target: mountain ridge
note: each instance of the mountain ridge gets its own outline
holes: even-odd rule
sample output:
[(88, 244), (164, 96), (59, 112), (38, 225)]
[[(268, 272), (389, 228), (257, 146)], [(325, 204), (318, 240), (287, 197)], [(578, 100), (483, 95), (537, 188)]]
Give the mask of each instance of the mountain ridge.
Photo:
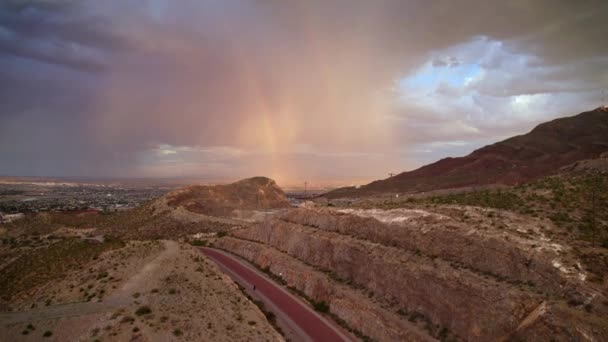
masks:
[(324, 197), (333, 198), (366, 196), (387, 193), (397, 193), (420, 192), (443, 189), (496, 184), (514, 185), (530, 181), (557, 172), (559, 168), (579, 160), (595, 158), (608, 150), (608, 107), (604, 106), (572, 116), (559, 118), (539, 124), (526, 134), (519, 135), (482, 147), (463, 157), (448, 157), (411, 171), (407, 171), (387, 179), (375, 181), (358, 188), (353, 187), (341, 188), (328, 192)]

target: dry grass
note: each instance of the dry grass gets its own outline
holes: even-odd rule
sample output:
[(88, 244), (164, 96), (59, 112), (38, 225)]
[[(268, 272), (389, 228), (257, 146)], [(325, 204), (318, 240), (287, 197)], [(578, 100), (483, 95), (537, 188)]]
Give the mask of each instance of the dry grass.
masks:
[(39, 249), (34, 252), (24, 254), (6, 266), (2, 271), (2, 277), (0, 277), (0, 295), (4, 300), (8, 300), (15, 295), (51, 281), (63, 278), (70, 270), (76, 269), (88, 263), (96, 258), (104, 251), (121, 248), (125, 245), (121, 240), (115, 239), (108, 239), (103, 243), (97, 243), (93, 244), (79, 239), (67, 239), (52, 244), (45, 248)]

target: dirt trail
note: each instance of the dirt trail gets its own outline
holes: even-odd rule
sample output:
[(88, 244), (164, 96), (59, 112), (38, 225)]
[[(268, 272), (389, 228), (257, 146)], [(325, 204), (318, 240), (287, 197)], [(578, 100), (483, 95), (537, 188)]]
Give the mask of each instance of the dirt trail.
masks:
[(97, 313), (107, 312), (130, 304), (132, 300), (133, 293), (151, 283), (153, 279), (157, 276), (154, 272), (161, 264), (165, 260), (174, 256), (178, 253), (179, 249), (178, 244), (173, 241), (163, 241), (164, 249), (158, 256), (147, 264), (136, 274), (128, 280), (118, 289), (102, 302), (84, 302), (78, 303), (60, 304), (38, 309), (15, 312), (8, 312), (0, 313), (0, 326), (7, 326), (9, 325), (68, 317), (80, 316)]
[(123, 305), (129, 302), (135, 292), (141, 291), (141, 289), (147, 285), (151, 284), (154, 279), (158, 277), (158, 274), (154, 272), (159, 268), (164, 261), (176, 256), (179, 251), (178, 242), (166, 240), (163, 243), (165, 249), (157, 257), (147, 264), (136, 274), (123, 284), (121, 288), (110, 296), (108, 297), (107, 302), (112, 304)]

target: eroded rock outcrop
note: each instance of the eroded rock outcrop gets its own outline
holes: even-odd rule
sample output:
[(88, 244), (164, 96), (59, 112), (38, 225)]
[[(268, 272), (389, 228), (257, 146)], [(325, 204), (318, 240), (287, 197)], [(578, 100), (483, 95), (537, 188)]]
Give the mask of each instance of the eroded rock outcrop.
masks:
[(328, 275), (302, 262), (264, 244), (228, 237), (224, 237), (217, 242), (216, 246), (234, 253), (280, 277), (290, 287), (318, 302), (324, 302), (329, 305), (332, 313), (344, 321), (350, 327), (377, 341), (435, 341), (432, 337), (425, 331), (411, 322), (406, 317), (398, 315), (394, 310), (387, 309), (367, 295), (364, 291), (355, 289), (334, 280)]
[(334, 232), (377, 243), (387, 246), (393, 246), (431, 257), (435, 257), (451, 262), (454, 266), (466, 268), (502, 280), (536, 286), (552, 293), (562, 293), (570, 279), (557, 272), (553, 264), (558, 257), (554, 247), (547, 243), (542, 243), (537, 240), (525, 240), (504, 230), (499, 232), (480, 231), (446, 216), (417, 210), (400, 209), (384, 211), (380, 210), (347, 210), (343, 211), (294, 209), (280, 215), (281, 220), (312, 227), (325, 231)]
[(242, 215), (242, 210), (266, 210), (284, 208), (290, 207), (283, 191), (273, 180), (265, 177), (255, 177), (224, 185), (207, 186), (197, 185), (188, 187), (174, 191), (164, 196), (161, 200), (169, 207), (175, 209), (183, 208), (188, 212), (210, 216), (219, 217), (232, 217)]
[[(293, 209), (278, 213), (264, 222), (232, 232), (232, 236), (217, 240), (217, 246), (241, 256), (282, 277), (288, 284), (314, 300), (328, 302), (332, 313), (352, 326), (360, 327), (363, 334), (382, 341), (433, 337), (444, 340), (447, 334), (456, 339), (478, 341), (533, 337), (549, 338), (551, 329), (556, 329), (573, 338), (592, 340), (608, 336), (606, 319), (568, 307), (567, 301), (586, 301), (595, 296), (577, 273), (566, 272), (555, 264), (563, 250), (536, 235), (527, 240), (513, 232), (498, 233), (491, 230), (473, 230), (444, 215), (419, 211), (411, 214), (415, 219), (396, 217), (394, 212), (368, 213), (319, 209)], [(429, 335), (403, 338), (391, 329), (411, 331), (412, 326), (398, 325), (405, 317), (415, 320), (422, 318)], [(536, 248), (531, 246), (534, 238), (538, 239)], [(578, 323), (569, 327), (569, 321)]]
[[(466, 339), (473, 339), (483, 337), (487, 339), (497, 339), (514, 330), (522, 319), (542, 301), (539, 296), (516, 287), (487, 278), (466, 269), (456, 269), (443, 260), (430, 258), (399, 249), (334, 233), (318, 230), (279, 220), (270, 220), (253, 228), (241, 230), (234, 233), (237, 238), (257, 241), (277, 249), (304, 262), (334, 275), (345, 282), (368, 289), (379, 300), (410, 311), (417, 311)], [(512, 314), (504, 315), (505, 311)]]

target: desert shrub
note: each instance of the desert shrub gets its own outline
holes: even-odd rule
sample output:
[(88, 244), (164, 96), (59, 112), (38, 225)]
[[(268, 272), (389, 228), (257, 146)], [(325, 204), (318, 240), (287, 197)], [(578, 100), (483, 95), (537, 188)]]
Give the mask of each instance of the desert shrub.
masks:
[(148, 306), (140, 306), (135, 312), (136, 315), (138, 316), (147, 315), (151, 313), (152, 311), (150, 307)]
[(313, 306), (316, 311), (324, 313), (328, 313), (330, 309), (328, 304), (324, 301), (319, 301), (321, 302), (313, 302)]
[(132, 324), (135, 320), (136, 319), (130, 316), (125, 316), (121, 319), (120, 323), (130, 323)]
[(208, 244), (207, 240), (193, 240), (191, 243), (191, 245), (195, 246), (199, 246), (206, 247)]
[(264, 314), (268, 321), (272, 324), (274, 324), (275, 321), (276, 323), (276, 316), (273, 312), (269, 311), (265, 311)]

